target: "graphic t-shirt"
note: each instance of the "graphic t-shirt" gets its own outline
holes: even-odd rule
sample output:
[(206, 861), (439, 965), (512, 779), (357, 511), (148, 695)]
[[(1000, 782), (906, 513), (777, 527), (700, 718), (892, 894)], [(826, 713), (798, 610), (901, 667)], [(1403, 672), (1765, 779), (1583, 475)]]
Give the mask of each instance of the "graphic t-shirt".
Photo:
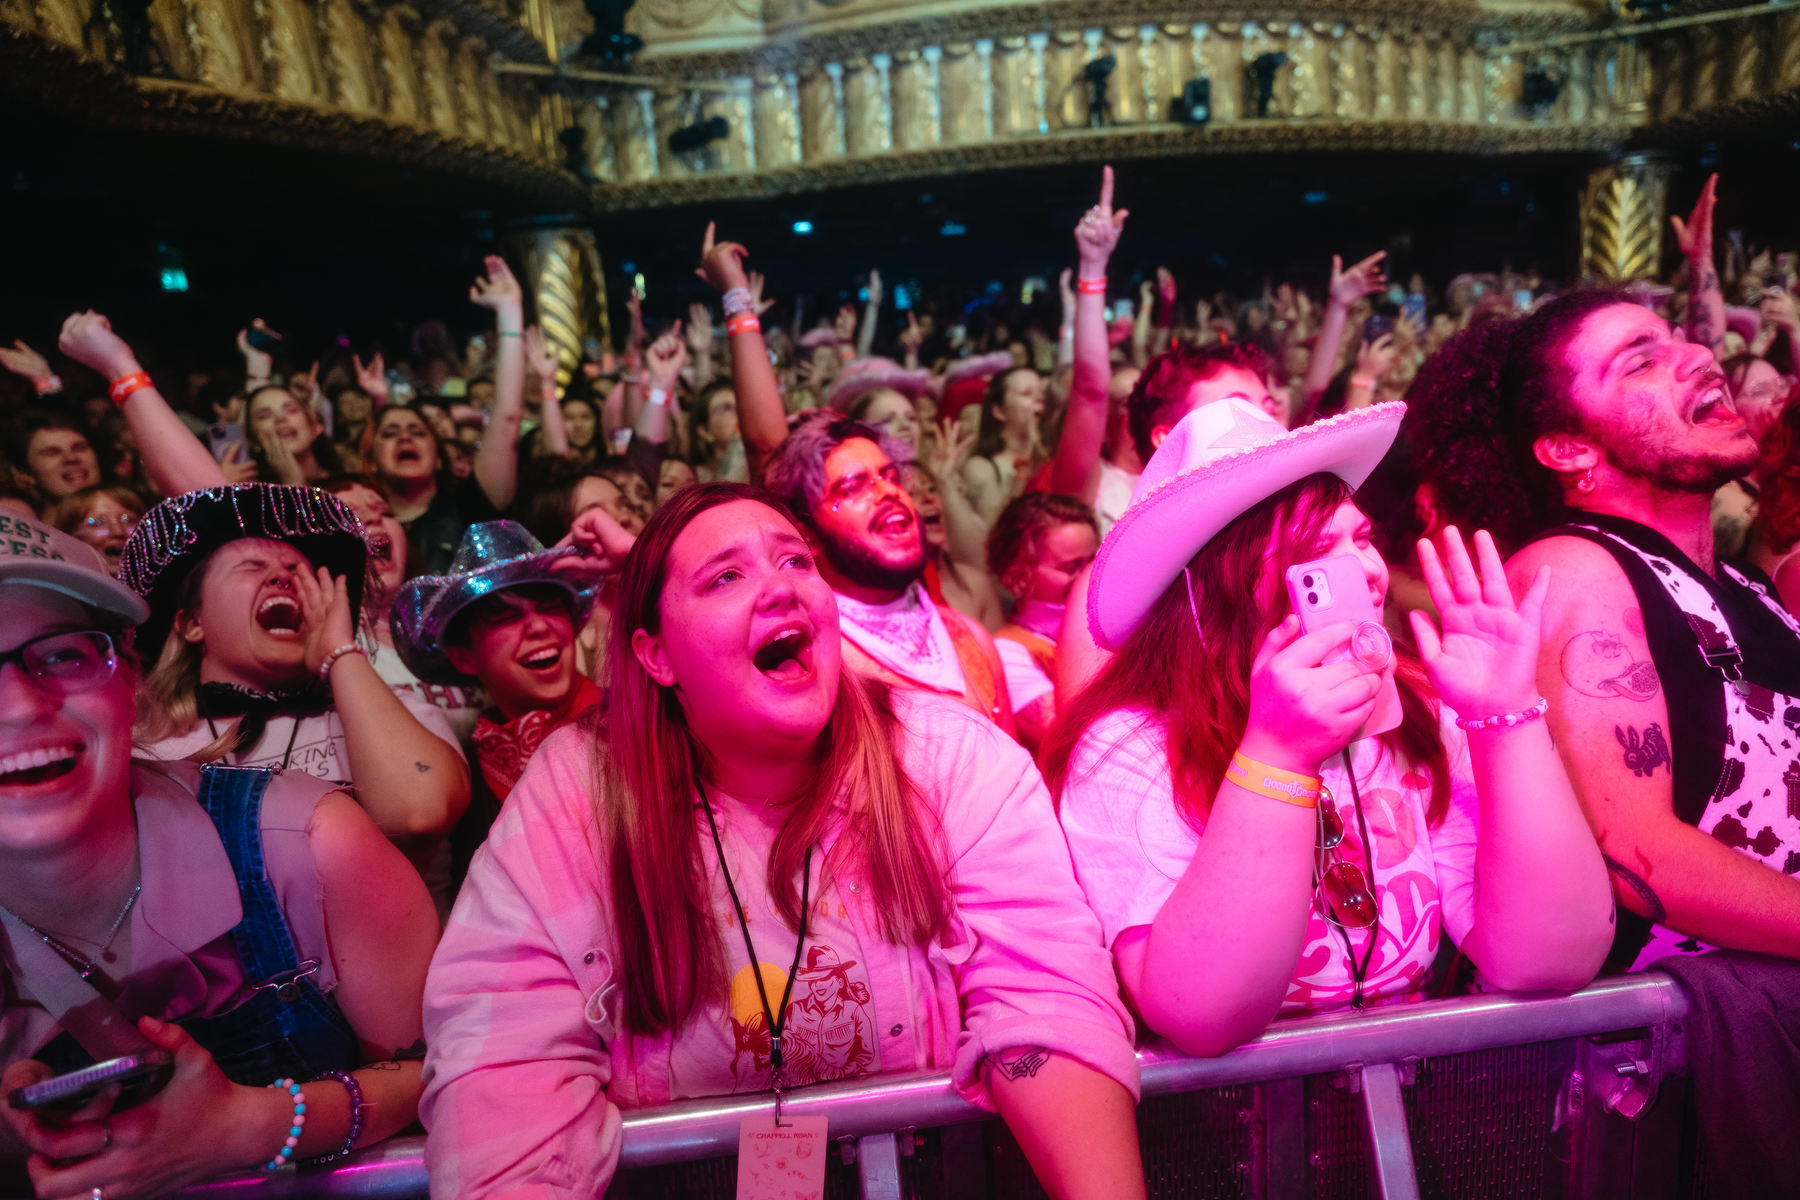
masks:
[[(815, 851), (805, 940), (794, 975), (783, 1034), (783, 1087), (862, 1076), (880, 1071), (879, 1047), (863, 953), (837, 889)], [(671, 1085), (676, 1097), (767, 1091), (771, 1082), (771, 1038), (756, 980), (723, 875), (714, 870), (712, 882), (713, 911), (725, 953), (729, 990), (728, 1012), (696, 1017), (682, 1027), (671, 1048)], [(731, 798), (709, 790), (732, 880), (741, 898), (770, 1011), (777, 1011), (795, 956), (796, 935), (773, 908), (768, 895), (765, 866), (775, 828)]]
[[(1431, 828), (1425, 819), (1431, 796), (1430, 776), (1382, 750), (1374, 738), (1353, 744), (1352, 757), (1373, 849), (1373, 884), (1381, 916), (1373, 930), (1350, 929), (1347, 936), (1359, 962), (1376, 936), (1363, 989), (1368, 1004), (1415, 996), (1426, 983), (1443, 930), (1459, 943), (1472, 928), (1478, 808), (1464, 737), (1446, 710), (1439, 724), (1451, 771), (1450, 802), (1443, 822)], [(1059, 813), (1082, 888), (1101, 921), (1109, 948), (1128, 929), (1151, 924), (1188, 867), (1202, 836), (1176, 810), (1163, 724), (1143, 711), (1117, 710), (1096, 721), (1075, 749)], [(1314, 908), (1281, 1012), (1329, 1011), (1349, 1006), (1355, 989), (1343, 935)], [(1338, 758), (1321, 773), (1346, 827), (1338, 854), (1366, 870), (1371, 861), (1357, 827), (1349, 782)]]

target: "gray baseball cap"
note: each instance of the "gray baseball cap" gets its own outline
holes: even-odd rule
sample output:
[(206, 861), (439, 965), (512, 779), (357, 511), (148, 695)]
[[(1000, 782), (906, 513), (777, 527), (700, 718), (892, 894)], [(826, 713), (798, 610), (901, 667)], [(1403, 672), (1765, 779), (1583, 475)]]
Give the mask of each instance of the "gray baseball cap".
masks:
[(0, 510), (0, 619), (4, 616), (19, 587), (30, 586), (46, 589), (72, 598), (101, 615), (122, 625), (134, 626), (148, 617), (148, 606), (140, 596), (111, 577), (97, 551), (77, 539), (38, 521)]

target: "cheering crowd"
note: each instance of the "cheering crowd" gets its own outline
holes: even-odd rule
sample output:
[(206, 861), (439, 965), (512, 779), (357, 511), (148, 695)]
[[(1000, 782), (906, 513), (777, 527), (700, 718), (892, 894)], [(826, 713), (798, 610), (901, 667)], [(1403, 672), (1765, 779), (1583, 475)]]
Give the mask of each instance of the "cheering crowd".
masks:
[[(217, 1174), (337, 1158), (423, 1122), (434, 1196), (595, 1196), (615, 1173), (623, 1111), (692, 1097), (774, 1091), (875, 1074), (948, 1069), (963, 1096), (1000, 1114), (1052, 1196), (1141, 1196), (1135, 1045), (1157, 1036), (1194, 1055), (1222, 1055), (1280, 1019), (1488, 989), (1555, 992), (1654, 964), (1688, 989), (1695, 1095), (1717, 1195), (1784, 1195), (1800, 1175), (1800, 624), (1800, 459), (1794, 259), (1714, 238), (1715, 180), (1674, 231), (1684, 259), (1668, 284), (1563, 287), (1507, 273), (1389, 284), (1381, 255), (1331, 267), (1326, 286), (1185, 302), (1167, 269), (1122, 303), (1106, 272), (1127, 225), (1110, 172), (1074, 232), (1076, 266), (1028, 302), (882, 317), (883, 284), (813, 329), (778, 329), (747, 249), (706, 230), (697, 272), (717, 296), (651, 334), (635, 294), (624, 346), (571, 361), (525, 323), (522, 288), (497, 256), (469, 292), (494, 327), (459, 351), (440, 324), (419, 327), (407, 358), (312, 356), (257, 320), (238, 336), (243, 372), (153, 372), (102, 313), (69, 315), (50, 358), (18, 340), (0, 358), (20, 393), (0, 453), (0, 1084), (0, 1142), (0, 1164), (45, 1197), (147, 1198)], [(147, 1065), (57, 1100), (49, 1081), (126, 1058)]]

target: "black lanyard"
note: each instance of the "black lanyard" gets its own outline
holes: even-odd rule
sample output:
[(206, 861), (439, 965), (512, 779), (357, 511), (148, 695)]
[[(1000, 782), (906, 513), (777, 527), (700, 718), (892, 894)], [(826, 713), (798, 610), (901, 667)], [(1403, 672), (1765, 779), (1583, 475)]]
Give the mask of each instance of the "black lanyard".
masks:
[(1376, 919), (1370, 928), (1370, 939), (1359, 964), (1348, 930), (1334, 925), (1344, 944), (1348, 967), (1353, 979), (1352, 1007), (1359, 1012), (1363, 1010), (1365, 1003), (1363, 989), (1368, 969), (1381, 932), (1379, 899), (1377, 895), (1373, 865), (1373, 851), (1355, 774), (1350, 748), (1346, 747), (1342, 755), (1342, 761), (1349, 781), (1359, 833), (1363, 846), (1366, 866), (1365, 873), (1370, 899), (1376, 910)]
[(803, 872), (802, 906), (793, 962), (789, 970), (779, 1006), (779, 1019), (771, 1009), (743, 907), (731, 877), (715, 817), (703, 785), (699, 790), (715, 844), (718, 860), (742, 934), (766, 1024), (771, 1036), (772, 1089), (777, 1096), (777, 1117), (779, 1121), (779, 1101), (782, 1065), (782, 1040), (795, 976), (800, 967), (806, 934), (810, 904), (810, 864), (813, 852), (810, 846), (805, 853)]

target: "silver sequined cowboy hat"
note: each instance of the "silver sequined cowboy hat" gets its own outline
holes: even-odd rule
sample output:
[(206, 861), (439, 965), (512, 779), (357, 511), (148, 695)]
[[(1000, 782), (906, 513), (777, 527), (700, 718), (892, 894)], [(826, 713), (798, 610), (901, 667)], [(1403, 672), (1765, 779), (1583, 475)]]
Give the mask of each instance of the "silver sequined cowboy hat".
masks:
[(1397, 437), (1407, 407), (1402, 403), (1383, 403), (1320, 421), (1291, 432), (1258, 406), (1234, 397), (1204, 405), (1182, 418), (1152, 456), (1138, 482), (1129, 507), (1105, 537), (1093, 567), (1087, 597), (1090, 630), (1103, 649), (1118, 650), (1202, 547), (1236, 518), (1281, 489), (1320, 472), (1336, 475), (1355, 490), (1368, 478)]
[(508, 519), (479, 523), (467, 528), (447, 574), (413, 578), (400, 588), (390, 614), (390, 627), (400, 658), (422, 682), (445, 685), (470, 682), (472, 678), (456, 669), (445, 654), (444, 635), (457, 614), (479, 599), (499, 591), (528, 584), (553, 584), (569, 592), (578, 625), (584, 621), (595, 596), (592, 590), (551, 569), (556, 560), (580, 553), (573, 547), (546, 548), (521, 525)]
[(245, 538), (269, 539), (293, 546), (315, 567), (324, 567), (345, 578), (352, 612), (359, 612), (369, 555), (368, 533), (352, 509), (336, 496), (314, 488), (263, 483), (245, 483), (197, 490), (167, 499), (149, 510), (123, 547), (118, 579), (147, 602), (150, 613), (138, 630), (136, 646), (146, 664), (155, 663), (172, 625), (180, 594), (193, 568), (221, 546)]

